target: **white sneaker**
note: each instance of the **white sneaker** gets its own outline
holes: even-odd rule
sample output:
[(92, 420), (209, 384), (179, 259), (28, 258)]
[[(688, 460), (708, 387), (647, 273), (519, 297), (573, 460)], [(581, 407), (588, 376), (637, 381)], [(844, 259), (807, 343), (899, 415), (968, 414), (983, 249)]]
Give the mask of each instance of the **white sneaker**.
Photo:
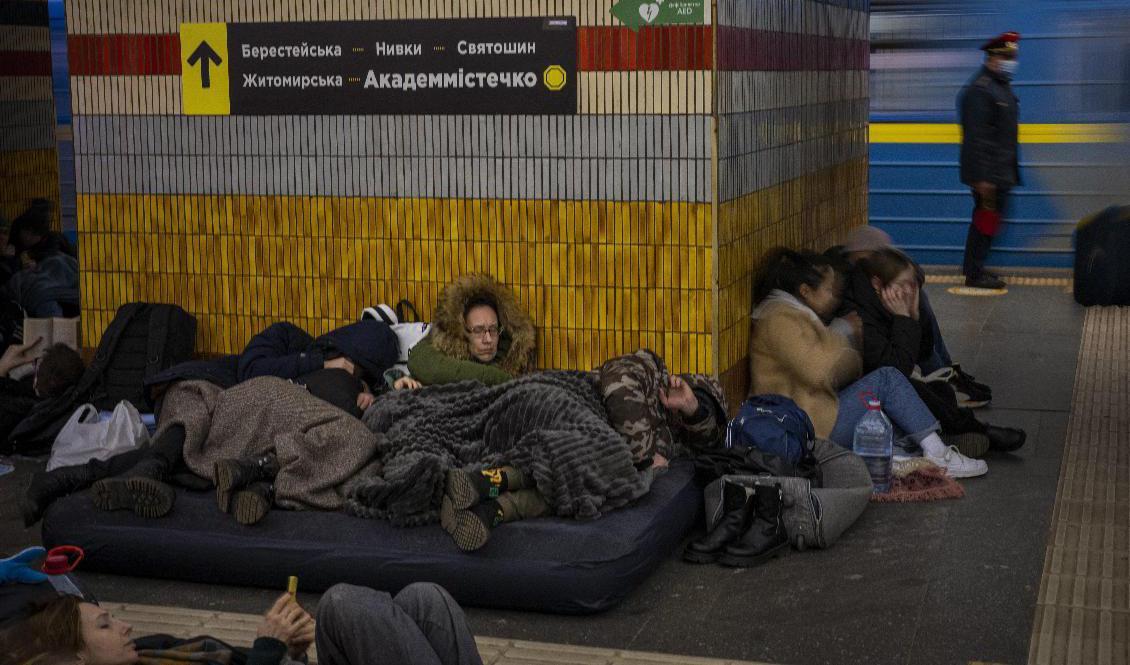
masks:
[(970, 458), (961, 454), (955, 446), (949, 446), (941, 457), (934, 457), (926, 453), (925, 457), (945, 471), (946, 475), (952, 478), (967, 478), (985, 475), (989, 469), (984, 461)]

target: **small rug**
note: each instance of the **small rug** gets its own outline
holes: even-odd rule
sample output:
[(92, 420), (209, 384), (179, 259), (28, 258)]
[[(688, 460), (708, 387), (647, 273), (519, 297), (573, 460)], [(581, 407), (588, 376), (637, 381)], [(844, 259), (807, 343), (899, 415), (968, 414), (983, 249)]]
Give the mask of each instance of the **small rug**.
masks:
[(892, 463), (892, 484), (889, 491), (881, 494), (875, 493), (871, 494), (871, 502), (922, 502), (962, 498), (965, 494), (963, 487), (955, 480), (946, 476), (943, 469), (924, 458), (912, 458), (907, 460), (896, 461)]

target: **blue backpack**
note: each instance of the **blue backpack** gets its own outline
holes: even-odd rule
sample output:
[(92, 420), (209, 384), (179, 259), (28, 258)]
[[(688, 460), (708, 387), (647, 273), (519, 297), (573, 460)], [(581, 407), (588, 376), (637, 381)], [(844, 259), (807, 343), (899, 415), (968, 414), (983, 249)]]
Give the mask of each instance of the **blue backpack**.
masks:
[(799, 466), (812, 456), (815, 435), (813, 425), (807, 413), (791, 399), (782, 395), (769, 394), (751, 396), (743, 402), (736, 417), (728, 423), (724, 447), (734, 449), (755, 448), (767, 455), (778, 457), (792, 465)]

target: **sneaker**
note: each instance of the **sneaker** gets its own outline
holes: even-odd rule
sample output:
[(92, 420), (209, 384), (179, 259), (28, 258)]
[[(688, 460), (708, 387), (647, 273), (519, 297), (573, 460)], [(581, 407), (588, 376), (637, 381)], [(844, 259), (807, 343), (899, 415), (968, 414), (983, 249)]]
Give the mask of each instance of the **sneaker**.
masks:
[(967, 432), (959, 434), (942, 434), (941, 438), (948, 446), (955, 447), (963, 455), (967, 457), (978, 458), (982, 457), (990, 450), (992, 442), (987, 434), (979, 432)]
[(925, 457), (938, 466), (945, 470), (946, 475), (952, 478), (967, 478), (985, 475), (989, 469), (984, 461), (972, 459), (963, 455), (956, 447), (951, 445), (940, 458), (926, 454)]
[(1006, 288), (1006, 283), (1002, 280), (987, 273), (983, 273), (975, 278), (967, 276), (965, 280), (965, 286), (971, 288), (997, 290)]

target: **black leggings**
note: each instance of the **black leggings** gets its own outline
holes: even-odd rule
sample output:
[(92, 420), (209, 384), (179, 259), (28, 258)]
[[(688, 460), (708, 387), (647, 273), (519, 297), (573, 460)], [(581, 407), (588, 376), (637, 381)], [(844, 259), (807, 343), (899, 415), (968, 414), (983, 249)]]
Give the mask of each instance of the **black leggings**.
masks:
[(122, 474), (134, 467), (138, 463), (148, 459), (158, 459), (163, 461), (170, 475), (183, 469), (183, 451), (186, 433), (182, 425), (172, 425), (164, 431), (160, 437), (152, 442), (150, 446), (133, 450), (111, 457), (106, 460), (93, 460), (87, 463), (88, 468), (93, 471), (94, 481)]

